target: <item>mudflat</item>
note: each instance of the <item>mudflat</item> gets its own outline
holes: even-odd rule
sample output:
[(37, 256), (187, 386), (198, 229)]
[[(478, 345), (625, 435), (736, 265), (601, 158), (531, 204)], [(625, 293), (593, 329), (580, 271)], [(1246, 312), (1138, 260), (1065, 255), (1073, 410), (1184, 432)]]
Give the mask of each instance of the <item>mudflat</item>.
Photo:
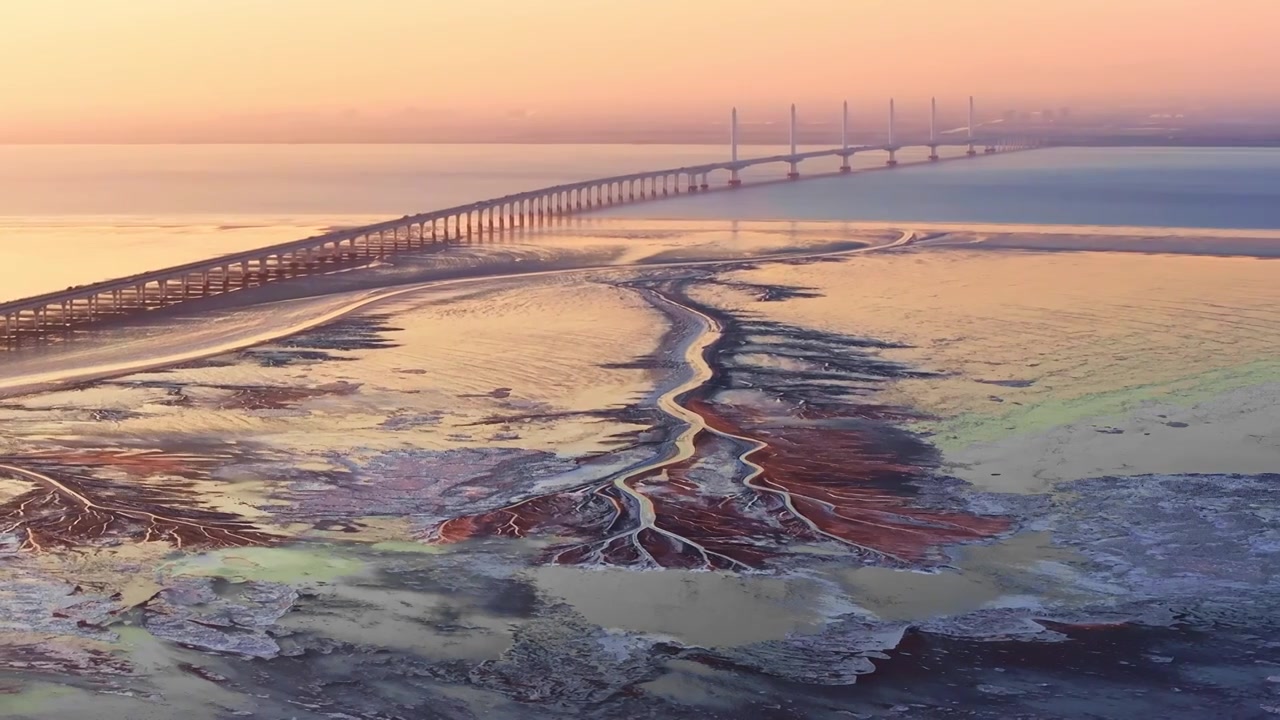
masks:
[(3, 357), (0, 453), (0, 707), (15, 717), (566, 717), (822, 717), (944, 714), (963, 701), (972, 717), (1058, 717), (1049, 708), (1193, 718), (1224, 702), (1260, 709), (1270, 701), (1279, 635), (1278, 393), (1276, 241), (1243, 232), (1237, 242), (1205, 235), (966, 228), (604, 220), (561, 234), (395, 261), (214, 307), (184, 310)]

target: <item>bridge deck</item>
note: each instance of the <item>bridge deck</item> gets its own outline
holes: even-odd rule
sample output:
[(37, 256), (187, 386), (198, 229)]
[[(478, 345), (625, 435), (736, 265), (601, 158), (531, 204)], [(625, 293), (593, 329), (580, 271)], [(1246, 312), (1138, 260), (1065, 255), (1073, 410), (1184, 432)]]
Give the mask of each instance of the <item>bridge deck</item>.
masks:
[[(0, 336), (9, 346), (28, 335), (41, 336), (110, 317), (172, 305), (178, 302), (317, 272), (330, 272), (338, 266), (421, 247), (427, 243), (498, 232), (527, 225), (534, 220), (582, 213), (617, 204), (651, 200), (706, 190), (707, 175), (719, 171), (733, 171), (773, 163), (797, 163), (813, 158), (842, 157), (872, 151), (893, 151), (903, 146), (863, 146), (845, 147), (633, 173), (563, 184), (403, 217), (371, 225), (352, 228), (166, 268), (0, 303)], [(1021, 149), (1013, 145), (986, 145), (989, 149)], [(971, 145), (966, 141), (938, 145)]]

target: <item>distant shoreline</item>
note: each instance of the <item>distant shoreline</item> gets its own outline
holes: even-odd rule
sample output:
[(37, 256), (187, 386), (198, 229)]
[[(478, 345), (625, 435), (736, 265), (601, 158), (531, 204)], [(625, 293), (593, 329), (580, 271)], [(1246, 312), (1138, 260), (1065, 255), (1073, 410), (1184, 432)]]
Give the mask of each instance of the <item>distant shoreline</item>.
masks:
[[(246, 146), (547, 146), (690, 146), (702, 147), (728, 145), (727, 140), (716, 138), (695, 139), (595, 139), (575, 140), (525, 139), (483, 140), (207, 140), (181, 141), (80, 141), (44, 142), (0, 141), (0, 147), (81, 147)], [(1124, 137), (1066, 141), (1047, 139), (1047, 148), (1182, 149), (1280, 149), (1280, 137), (1272, 139), (1241, 139), (1213, 138), (1201, 140), (1175, 141), (1154, 138), (1144, 143), (1141, 138)], [(799, 144), (803, 146), (832, 146), (834, 141), (827, 137), (809, 138), (801, 137)], [(769, 142), (743, 141), (739, 147), (782, 147), (787, 144), (784, 138)], [(879, 144), (886, 141), (882, 138), (856, 138), (851, 144)]]

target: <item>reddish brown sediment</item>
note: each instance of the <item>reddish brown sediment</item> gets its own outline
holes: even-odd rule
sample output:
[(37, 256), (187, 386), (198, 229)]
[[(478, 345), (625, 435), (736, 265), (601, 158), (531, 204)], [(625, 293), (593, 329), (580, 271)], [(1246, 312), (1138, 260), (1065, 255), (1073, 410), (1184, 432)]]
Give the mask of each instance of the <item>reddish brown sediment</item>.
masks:
[(809, 538), (816, 540), (823, 536), (905, 563), (922, 563), (940, 559), (936, 550), (947, 545), (994, 536), (1011, 528), (1007, 519), (912, 506), (912, 483), (926, 479), (927, 468), (902, 462), (891, 448), (855, 428), (836, 427), (829, 423), (816, 427), (781, 427), (769, 419), (737, 407), (696, 400), (688, 404), (715, 430), (764, 444), (747, 457), (763, 470), (750, 484), (786, 499), (786, 510), (810, 527)]
[[(52, 642), (7, 644), (0, 639), (0, 671), (36, 675), (67, 676), (119, 676), (131, 674), (134, 670), (133, 666), (120, 656), (102, 649), (61, 646)], [(21, 682), (11, 682), (7, 679), (0, 678), (0, 695), (20, 693), (23, 689)]]
[[(900, 409), (860, 402), (813, 404), (777, 391), (768, 413), (713, 400), (725, 380), (723, 357), (731, 352), (726, 342), (715, 342), (704, 354), (712, 378), (675, 401), (702, 424), (692, 438), (692, 454), (581, 488), (530, 498), (495, 510), (445, 521), (427, 535), (444, 544), (481, 536), (556, 535), (576, 540), (549, 548), (543, 560), (556, 564), (753, 570), (784, 564), (803, 550), (798, 546), (831, 545), (874, 564), (902, 567), (935, 565), (946, 561), (942, 547), (992, 537), (1011, 529), (1009, 520), (915, 505), (916, 483), (928, 480), (932, 469), (920, 442), (894, 427), (911, 415)], [(710, 318), (710, 311), (695, 308), (678, 289), (660, 293), (663, 300), (726, 327), (721, 339), (731, 333), (732, 318)]]
[(76, 466), (113, 469), (141, 478), (162, 475), (186, 477), (204, 477), (226, 458), (206, 453), (202, 454), (173, 452), (150, 448), (70, 448), (35, 450), (19, 456), (0, 456), (0, 464), (29, 465), (33, 467), (50, 465), (72, 467)]
[[(213, 458), (151, 451), (72, 449), (64, 451), (46, 451), (18, 457), (0, 457), (0, 472), (30, 488), (0, 503), (0, 533), (13, 533), (22, 538), (21, 549), (37, 551), (58, 547), (82, 547), (122, 540), (166, 542), (181, 548), (212, 548), (267, 544), (278, 538), (236, 514), (202, 507), (195, 483), (208, 478), (207, 471), (217, 461)], [(104, 477), (93, 472), (106, 468), (125, 477)]]
[[(579, 544), (552, 548), (546, 557), (550, 563), (570, 565), (594, 564), (680, 568), (761, 569), (778, 563), (796, 551), (794, 545), (834, 542), (876, 564), (927, 565), (946, 560), (938, 551), (945, 546), (992, 537), (1009, 529), (1008, 519), (912, 506), (910, 482), (923, 479), (928, 469), (902, 463), (889, 451), (854, 429), (780, 427), (763, 418), (739, 419), (752, 416), (741, 409), (694, 399), (685, 406), (701, 415), (713, 430), (761, 445), (744, 458), (764, 471), (731, 494), (718, 494), (698, 483), (690, 469), (705, 459), (701, 454), (665, 469), (626, 479), (629, 488), (652, 502), (656, 518), (653, 528), (644, 527), (629, 499), (608, 483), (531, 499), (490, 512), (442, 522), (431, 537), (444, 544), (480, 536), (524, 537), (533, 534), (564, 535), (579, 539)], [(745, 467), (735, 471), (746, 477)], [(726, 466), (718, 472), (735, 472)]]

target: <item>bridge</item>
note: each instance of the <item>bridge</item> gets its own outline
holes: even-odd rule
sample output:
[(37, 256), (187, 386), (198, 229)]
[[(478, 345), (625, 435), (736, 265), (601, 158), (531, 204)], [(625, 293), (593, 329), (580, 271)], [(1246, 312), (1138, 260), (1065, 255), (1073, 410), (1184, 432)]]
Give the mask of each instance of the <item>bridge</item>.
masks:
[[(854, 146), (849, 143), (848, 102), (843, 107), (840, 144), (834, 148), (799, 152), (796, 144), (797, 118), (794, 104), (790, 113), (790, 153), (756, 158), (739, 158), (737, 110), (731, 112), (729, 161), (627, 174), (553, 186), (404, 217), (367, 226), (340, 230), (298, 240), (4, 303), (0, 303), (0, 347), (12, 348), (27, 340), (67, 335), (83, 326), (180, 304), (187, 301), (355, 266), (436, 243), (484, 240), (512, 231), (613, 206), (744, 187), (741, 171), (754, 166), (782, 164), (788, 169), (783, 177), (750, 182), (756, 184), (800, 179), (800, 163), (821, 158), (840, 158), (839, 173), (851, 173), (850, 158), (859, 153), (885, 152), (885, 168), (898, 166), (897, 152), (907, 147), (928, 147), (928, 162), (938, 162), (940, 146), (965, 146), (964, 158), (1035, 147), (1037, 143), (1002, 137), (975, 137), (973, 98), (969, 99), (966, 135), (958, 140), (938, 131), (936, 102), (931, 102), (929, 137), (905, 144), (897, 141), (894, 102), (889, 100), (887, 144)], [(713, 176), (726, 178), (712, 187)]]

